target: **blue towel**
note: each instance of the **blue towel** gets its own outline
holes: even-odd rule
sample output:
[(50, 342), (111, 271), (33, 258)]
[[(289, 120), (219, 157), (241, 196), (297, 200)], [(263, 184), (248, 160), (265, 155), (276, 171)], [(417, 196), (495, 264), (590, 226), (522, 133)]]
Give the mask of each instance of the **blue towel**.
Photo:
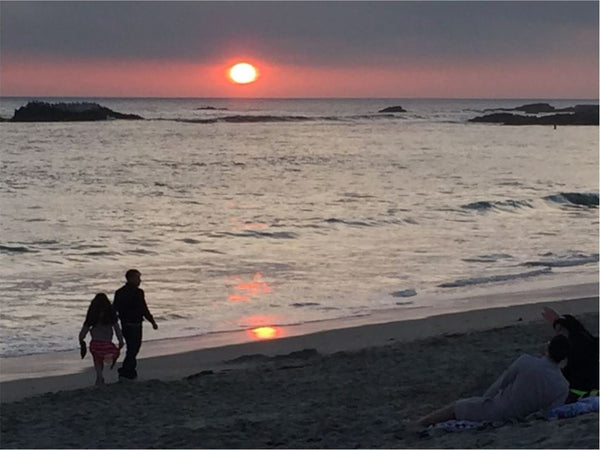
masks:
[(569, 418), (591, 412), (595, 412), (599, 411), (599, 396), (585, 398), (574, 403), (562, 405), (551, 410), (548, 414), (548, 418), (552, 419), (561, 418)]
[(480, 430), (485, 429), (489, 427), (497, 427), (503, 424), (503, 422), (491, 422), (487, 421), (483, 422), (479, 421), (459, 420), (453, 419), (455, 420), (449, 420), (431, 425), (427, 428), (433, 430), (442, 430), (448, 432), (459, 432), (473, 430)]
[[(551, 410), (548, 414), (549, 419), (569, 418), (592, 412), (599, 412), (599, 396), (585, 398), (574, 403), (562, 405)], [(437, 423), (429, 426), (428, 430), (442, 430), (448, 432), (459, 432), (473, 430), (482, 430), (488, 428), (500, 427), (504, 422), (475, 421), (461, 420), (448, 420), (448, 421)]]

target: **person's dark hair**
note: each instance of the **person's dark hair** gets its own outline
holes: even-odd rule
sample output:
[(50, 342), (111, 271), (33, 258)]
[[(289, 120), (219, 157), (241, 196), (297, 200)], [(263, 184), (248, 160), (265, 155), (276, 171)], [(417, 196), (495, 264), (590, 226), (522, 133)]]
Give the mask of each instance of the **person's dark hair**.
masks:
[(117, 316), (106, 294), (102, 293), (98, 293), (91, 302), (86, 315), (85, 325), (93, 327), (99, 324), (105, 325), (108, 324), (114, 324), (117, 320)]
[(127, 271), (125, 275), (126, 279), (129, 282), (137, 275), (141, 273), (136, 269), (131, 269)]
[(558, 363), (565, 359), (568, 355), (570, 350), (570, 343), (568, 338), (563, 335), (557, 335), (553, 337), (548, 346), (548, 355), (554, 362)]
[(553, 325), (554, 329), (558, 323), (562, 328), (566, 329), (570, 333), (584, 333), (588, 334), (588, 333), (581, 323), (574, 317), (571, 315), (567, 314), (559, 318), (554, 321)]

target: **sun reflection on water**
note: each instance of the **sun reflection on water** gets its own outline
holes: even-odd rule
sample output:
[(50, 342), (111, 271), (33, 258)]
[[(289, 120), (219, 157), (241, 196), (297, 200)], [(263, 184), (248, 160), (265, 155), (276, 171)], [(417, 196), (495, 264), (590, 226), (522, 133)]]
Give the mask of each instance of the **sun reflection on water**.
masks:
[(238, 276), (234, 277), (234, 280), (239, 281), (232, 287), (233, 293), (229, 294), (228, 300), (232, 302), (249, 302), (254, 297), (264, 294), (272, 293), (272, 289), (268, 282), (265, 281), (261, 273), (255, 273), (251, 281), (244, 281)]
[(281, 328), (279, 327), (266, 326), (262, 326), (249, 330), (253, 337), (260, 340), (264, 340), (273, 339), (281, 336), (282, 332)]

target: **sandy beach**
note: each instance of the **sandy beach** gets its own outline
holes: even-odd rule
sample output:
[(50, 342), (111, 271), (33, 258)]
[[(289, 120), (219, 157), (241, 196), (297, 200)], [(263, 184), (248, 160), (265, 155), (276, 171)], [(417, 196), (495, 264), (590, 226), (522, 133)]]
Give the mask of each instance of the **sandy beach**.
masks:
[[(553, 331), (540, 317), (541, 306), (548, 305), (562, 313), (574, 313), (594, 334), (598, 334), (598, 296), (441, 315), (435, 317), (341, 328), (262, 342), (246, 343), (144, 358), (138, 363), (142, 378), (136, 383), (112, 383), (100, 388), (89, 387), (93, 380), (91, 367), (82, 372), (34, 378), (22, 377), (1, 382), (1, 448), (530, 448), (559, 448), (598, 449), (598, 412), (574, 418), (550, 421), (539, 417), (487, 430), (455, 433), (435, 432), (420, 437), (406, 429), (409, 422), (459, 397), (478, 395), (521, 353), (539, 354)], [(3, 362), (2, 374), (10, 369)]]

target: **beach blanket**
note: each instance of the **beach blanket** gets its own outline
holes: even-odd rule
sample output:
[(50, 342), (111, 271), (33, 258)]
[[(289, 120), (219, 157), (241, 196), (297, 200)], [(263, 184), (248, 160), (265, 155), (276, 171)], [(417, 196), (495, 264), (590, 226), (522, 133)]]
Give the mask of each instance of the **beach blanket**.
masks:
[(591, 412), (599, 412), (599, 396), (594, 396), (592, 397), (584, 398), (574, 403), (562, 405), (551, 410), (548, 414), (548, 418), (552, 419), (569, 418)]
[[(562, 405), (549, 411), (547, 418), (552, 419), (569, 418), (592, 412), (599, 412), (599, 397), (595, 396), (582, 399), (574, 403)], [(457, 420), (448, 420), (448, 421), (437, 423), (429, 426), (428, 429), (433, 430), (440, 430), (448, 432), (459, 432), (473, 430), (480, 430), (498, 427), (506, 423), (500, 422)]]
[(435, 430), (439, 430), (447, 432), (457, 432), (477, 430), (482, 430), (484, 429), (498, 427), (504, 424), (504, 422), (476, 421), (462, 420), (449, 420), (431, 425), (427, 429)]

